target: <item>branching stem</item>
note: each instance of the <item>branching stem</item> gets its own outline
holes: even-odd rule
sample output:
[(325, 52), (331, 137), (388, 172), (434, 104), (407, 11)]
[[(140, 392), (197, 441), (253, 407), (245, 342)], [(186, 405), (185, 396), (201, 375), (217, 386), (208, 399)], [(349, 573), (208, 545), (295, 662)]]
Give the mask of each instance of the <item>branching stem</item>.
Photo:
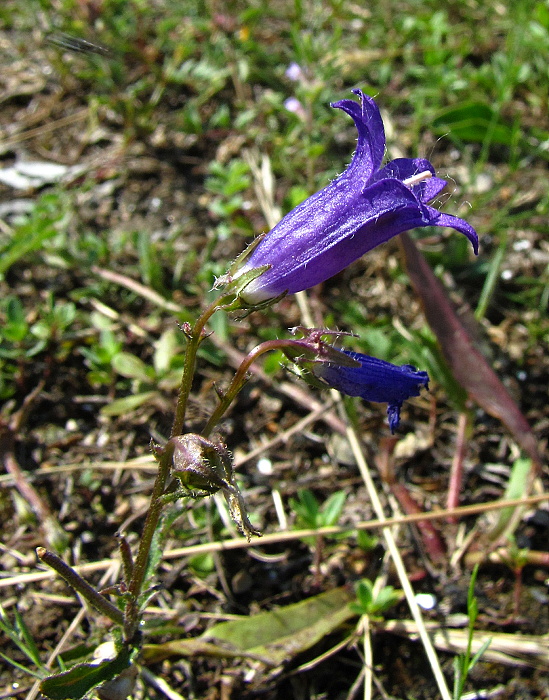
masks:
[(274, 340), (264, 342), (252, 349), (244, 359), (238, 368), (228, 388), (221, 398), (219, 403), (201, 433), (202, 437), (209, 437), (215, 427), (219, 422), (247, 381), (248, 372), (252, 364), (262, 355), (271, 351), (285, 348), (291, 346), (296, 346), (300, 347), (298, 341), (294, 341), (290, 340)]
[(53, 569), (77, 592), (94, 608), (117, 624), (122, 625), (124, 621), (123, 613), (103, 596), (99, 593), (78, 574), (73, 568), (68, 565), (56, 555), (42, 547), (37, 547), (36, 552), (40, 560)]

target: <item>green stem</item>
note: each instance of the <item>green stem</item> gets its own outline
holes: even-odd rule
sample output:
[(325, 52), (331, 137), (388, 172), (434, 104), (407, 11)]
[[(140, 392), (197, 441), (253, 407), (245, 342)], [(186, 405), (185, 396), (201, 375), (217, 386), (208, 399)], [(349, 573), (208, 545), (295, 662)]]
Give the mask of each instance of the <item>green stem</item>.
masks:
[(164, 504), (162, 498), (170, 471), (173, 453), (173, 444), (168, 443), (159, 459), (159, 471), (154, 485), (150, 503), (137, 555), (133, 567), (132, 575), (128, 587), (129, 597), (125, 612), (125, 634), (126, 640), (131, 640), (138, 628), (139, 618), (138, 599), (141, 593), (146, 572), (151, 544), (159, 521), (162, 509)]
[(233, 378), (228, 388), (221, 398), (219, 403), (209, 419), (201, 434), (204, 438), (210, 436), (213, 429), (219, 422), (247, 381), (247, 374), (249, 369), (258, 357), (273, 350), (280, 349), (290, 346), (297, 345), (297, 341), (287, 340), (274, 340), (267, 341), (255, 347), (243, 360)]
[[(159, 469), (155, 482), (137, 554), (131, 570), (131, 578), (128, 585), (128, 597), (124, 617), (124, 633), (126, 641), (131, 641), (138, 632), (140, 620), (139, 600), (146, 575), (152, 541), (157, 528), (164, 505), (172, 499), (165, 499), (165, 490), (171, 467), (174, 447), (173, 442), (169, 441), (158, 459)], [(196, 365), (197, 351), (204, 337), (204, 327), (216, 310), (223, 308), (230, 309), (230, 302), (234, 303), (234, 293), (217, 299), (205, 309), (190, 330), (186, 330), (187, 342), (184, 367), (175, 414), (170, 437), (174, 437), (182, 433), (190, 393)]]
[[(197, 320), (192, 328), (187, 334), (187, 344), (186, 348), (183, 372), (175, 414), (170, 437), (174, 437), (178, 435), (182, 434), (184, 424), (188, 401), (192, 386), (196, 364), (197, 352), (200, 344), (204, 338), (203, 331), (206, 324), (211, 317), (218, 309), (223, 308), (223, 298), (216, 300), (209, 305)], [(229, 299), (233, 300), (233, 295)]]

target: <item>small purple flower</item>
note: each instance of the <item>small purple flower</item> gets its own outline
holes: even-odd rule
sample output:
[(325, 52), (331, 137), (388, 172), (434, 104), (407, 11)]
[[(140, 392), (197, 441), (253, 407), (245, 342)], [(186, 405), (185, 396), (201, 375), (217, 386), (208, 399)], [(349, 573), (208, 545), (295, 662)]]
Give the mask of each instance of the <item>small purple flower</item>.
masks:
[(419, 396), (421, 387), (427, 387), (429, 379), (427, 372), (418, 370), (413, 365), (406, 365), (398, 366), (370, 356), (350, 351), (342, 350), (343, 354), (358, 362), (360, 366), (352, 367), (329, 363), (319, 362), (311, 365), (311, 370), (313, 374), (331, 387), (349, 396), (357, 396), (369, 401), (388, 404), (387, 413), (390, 427), (392, 434), (398, 426), (400, 418), (400, 410), (404, 400), (414, 396)]
[(295, 114), (305, 121), (306, 118), (306, 113), (305, 109), (302, 104), (298, 99), (294, 97), (290, 97), (285, 100), (283, 104), (286, 109), (291, 112)]
[(233, 280), (253, 269), (268, 266), (265, 272), (248, 283), (240, 293), (242, 301), (253, 306), (287, 293), (293, 293), (307, 289), (333, 276), (374, 247), (405, 231), (422, 226), (447, 226), (465, 234), (471, 242), (476, 253), (478, 249), (478, 238), (474, 229), (461, 218), (442, 213), (426, 204), (440, 193), (447, 182), (435, 176), (435, 171), (429, 160), (398, 158), (380, 168), (385, 149), (385, 133), (379, 110), (373, 99), (354, 89), (361, 103), (347, 99), (331, 104), (352, 116), (358, 131), (358, 144), (351, 163), (343, 173), (324, 189), (310, 197), (289, 213), (258, 243), (244, 263), (233, 272)]
[(304, 78), (304, 74), (302, 69), (300, 65), (296, 62), (292, 62), (287, 68), (285, 72), (286, 77), (290, 80), (295, 82), (300, 81)]

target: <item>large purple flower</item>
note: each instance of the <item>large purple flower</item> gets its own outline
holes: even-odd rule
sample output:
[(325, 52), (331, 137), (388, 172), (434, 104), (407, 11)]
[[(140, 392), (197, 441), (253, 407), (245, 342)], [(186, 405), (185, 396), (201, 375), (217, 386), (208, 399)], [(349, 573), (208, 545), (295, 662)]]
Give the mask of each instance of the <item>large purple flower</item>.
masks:
[(359, 366), (352, 367), (340, 365), (333, 363), (318, 362), (311, 365), (312, 373), (328, 385), (349, 396), (357, 396), (369, 401), (387, 403), (387, 411), (390, 429), (393, 433), (398, 426), (400, 418), (400, 410), (404, 400), (414, 396), (419, 396), (421, 387), (427, 387), (429, 379), (427, 372), (418, 370), (413, 365), (406, 365), (398, 366), (374, 357), (350, 351), (342, 350), (340, 352), (358, 362)]
[[(351, 163), (345, 172), (324, 189), (313, 195), (285, 216), (258, 244), (246, 260), (232, 275), (237, 278), (253, 269), (268, 266), (265, 272), (249, 282), (239, 295), (246, 304), (258, 304), (286, 293), (294, 293), (311, 287), (333, 276), (374, 247), (405, 231), (422, 226), (447, 226), (465, 234), (471, 242), (476, 253), (478, 249), (478, 238), (474, 229), (461, 218), (442, 213), (427, 204), (446, 186), (446, 181), (436, 177), (434, 168), (428, 160), (399, 158), (380, 168), (385, 149), (385, 133), (379, 110), (373, 99), (354, 89), (360, 100), (360, 104), (353, 100), (342, 100), (331, 105), (348, 113), (353, 119), (358, 131), (358, 145)], [(413, 179), (419, 173), (425, 173), (424, 179)]]

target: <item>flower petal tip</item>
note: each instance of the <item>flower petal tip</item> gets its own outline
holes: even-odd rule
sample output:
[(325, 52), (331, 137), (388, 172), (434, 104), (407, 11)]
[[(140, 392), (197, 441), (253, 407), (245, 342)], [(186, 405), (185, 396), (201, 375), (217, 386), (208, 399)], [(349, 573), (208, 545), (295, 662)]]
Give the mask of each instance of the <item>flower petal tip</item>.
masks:
[(387, 408), (387, 413), (390, 430), (393, 435), (400, 424), (400, 410), (402, 406), (402, 402), (393, 404), (389, 404)]

